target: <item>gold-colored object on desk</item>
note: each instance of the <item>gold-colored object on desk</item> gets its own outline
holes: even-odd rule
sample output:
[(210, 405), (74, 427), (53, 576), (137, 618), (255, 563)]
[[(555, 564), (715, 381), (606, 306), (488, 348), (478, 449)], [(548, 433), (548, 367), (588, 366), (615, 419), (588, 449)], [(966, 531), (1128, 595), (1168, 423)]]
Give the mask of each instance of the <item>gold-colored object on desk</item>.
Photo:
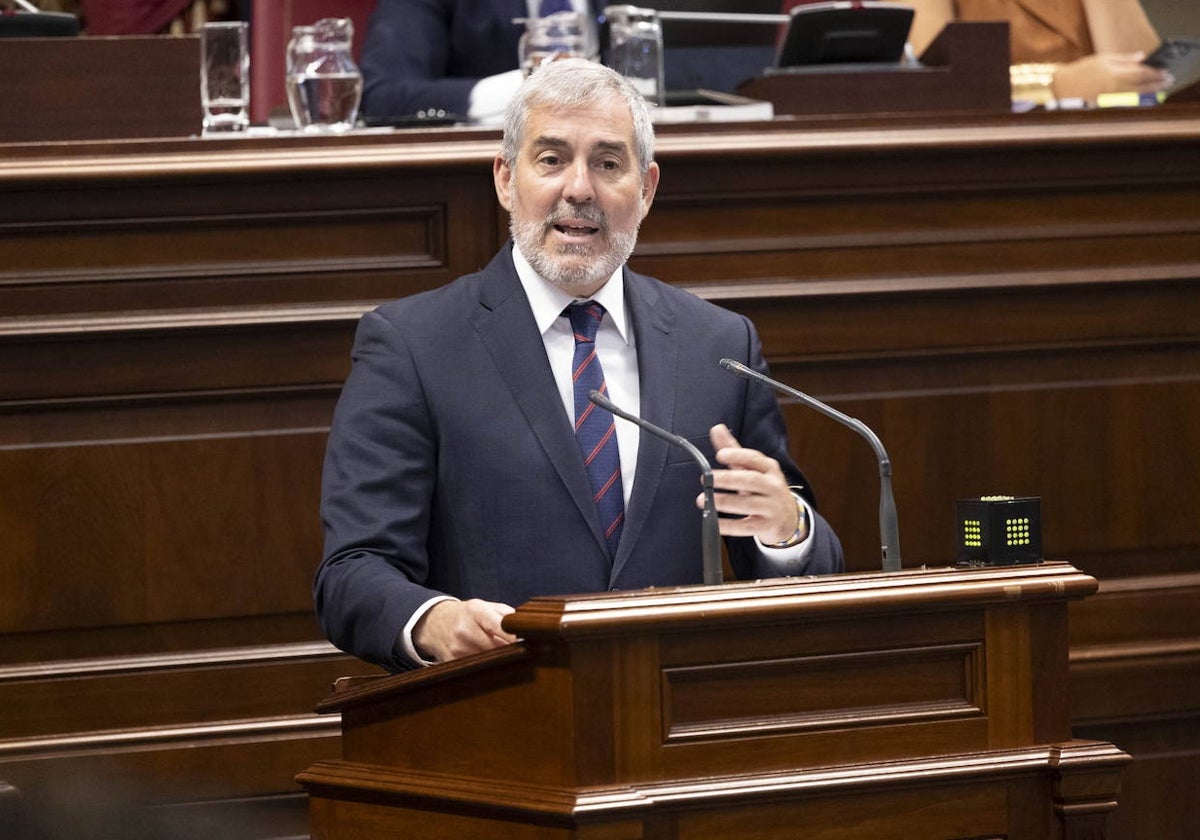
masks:
[(1012, 90), (1012, 100), (1032, 102), (1044, 106), (1055, 102), (1055, 97), (1052, 88), (1054, 77), (1059, 65), (1055, 63), (1024, 63), (1010, 66), (1010, 79)]

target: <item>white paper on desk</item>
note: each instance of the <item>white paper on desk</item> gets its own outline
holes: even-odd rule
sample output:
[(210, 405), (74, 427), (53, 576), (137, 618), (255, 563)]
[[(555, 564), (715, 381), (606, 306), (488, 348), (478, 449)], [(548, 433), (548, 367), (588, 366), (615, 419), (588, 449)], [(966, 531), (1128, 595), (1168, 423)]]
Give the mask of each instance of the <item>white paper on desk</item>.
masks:
[(652, 121), (656, 123), (723, 122), (748, 121), (768, 121), (774, 118), (773, 103), (717, 91), (699, 90), (698, 94), (711, 101), (707, 103), (650, 108)]

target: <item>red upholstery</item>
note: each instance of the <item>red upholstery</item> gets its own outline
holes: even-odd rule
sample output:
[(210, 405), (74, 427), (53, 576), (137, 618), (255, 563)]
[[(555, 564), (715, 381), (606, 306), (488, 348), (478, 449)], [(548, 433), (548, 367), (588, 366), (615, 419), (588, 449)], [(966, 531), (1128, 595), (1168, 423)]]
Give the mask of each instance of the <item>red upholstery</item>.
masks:
[(311, 24), (325, 17), (350, 18), (354, 26), (353, 56), (358, 59), (369, 16), (378, 0), (253, 0), (251, 32), (251, 119), (253, 123), (265, 123), (276, 108), (286, 108), (285, 72), (286, 68), (286, 48), (293, 26)]
[(86, 34), (93, 36), (106, 36), (154, 34), (164, 29), (168, 24), (185, 10), (192, 0), (83, 0), (80, 4)]

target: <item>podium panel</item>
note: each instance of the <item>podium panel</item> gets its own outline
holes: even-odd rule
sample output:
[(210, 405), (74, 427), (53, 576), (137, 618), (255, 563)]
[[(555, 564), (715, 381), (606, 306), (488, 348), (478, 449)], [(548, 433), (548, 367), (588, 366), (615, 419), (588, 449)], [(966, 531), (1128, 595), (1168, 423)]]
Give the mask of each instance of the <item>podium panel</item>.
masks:
[(504, 621), (522, 643), (410, 674), (347, 683), (317, 709), (342, 714), (343, 759), (318, 762), (297, 778), (309, 791), (313, 837), (770, 838), (793, 836), (798, 824), (809, 838), (1053, 838), (1102, 835), (1126, 755), (1108, 743), (1072, 740), (1065, 699), (1067, 602), (1094, 592), (1096, 581), (1063, 563), (1004, 569), (932, 569), (532, 599)]

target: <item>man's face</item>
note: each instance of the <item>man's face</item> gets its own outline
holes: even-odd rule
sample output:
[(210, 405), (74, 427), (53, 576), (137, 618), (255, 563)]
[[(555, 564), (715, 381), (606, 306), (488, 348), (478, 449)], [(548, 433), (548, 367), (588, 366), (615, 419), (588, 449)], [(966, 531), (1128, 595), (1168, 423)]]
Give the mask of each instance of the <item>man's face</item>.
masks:
[(513, 238), (521, 251), (539, 274), (578, 298), (592, 295), (632, 253), (639, 226), (653, 200), (659, 177), (658, 165), (652, 163), (644, 178), (640, 174), (629, 107), (615, 97), (601, 104), (564, 111), (534, 110), (530, 114), (514, 168), (498, 157), (493, 168), (499, 202), (510, 213)]

